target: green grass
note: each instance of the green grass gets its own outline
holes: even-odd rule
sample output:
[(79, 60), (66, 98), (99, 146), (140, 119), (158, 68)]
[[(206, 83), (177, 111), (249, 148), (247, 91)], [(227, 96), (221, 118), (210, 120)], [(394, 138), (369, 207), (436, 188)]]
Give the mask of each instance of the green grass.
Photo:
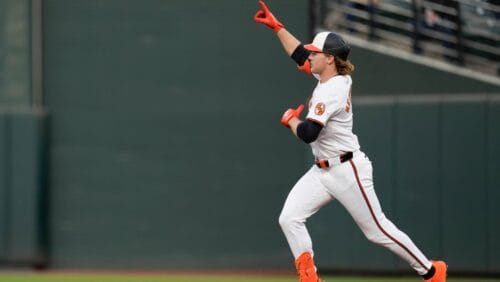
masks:
[[(0, 274), (0, 281), (3, 282), (92, 282), (183, 282), (297, 282), (296, 277), (278, 276), (264, 276), (252, 275), (248, 276), (242, 275), (223, 275), (219, 276), (215, 275), (147, 275), (134, 274), (128, 275), (123, 274), (119, 275), (105, 274), (22, 274)], [(382, 277), (372, 278), (366, 278), (344, 277), (336, 276), (334, 277), (321, 277), (327, 282), (423, 282), (418, 277), (412, 278), (386, 278)], [(448, 282), (489, 282), (500, 281), (500, 279), (456, 278), (448, 278)]]

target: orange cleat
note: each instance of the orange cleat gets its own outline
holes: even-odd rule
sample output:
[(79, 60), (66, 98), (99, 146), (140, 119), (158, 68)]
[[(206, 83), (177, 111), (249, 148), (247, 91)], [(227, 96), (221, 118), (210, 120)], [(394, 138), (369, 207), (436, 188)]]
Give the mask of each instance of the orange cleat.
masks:
[(296, 259), (295, 263), (299, 278), (299, 282), (321, 282), (316, 272), (316, 268), (314, 264), (313, 258), (309, 252), (304, 252)]
[(432, 263), (435, 269), (435, 273), (433, 277), (423, 281), (428, 282), (446, 282), (447, 270), (447, 266), (445, 262), (443, 261), (432, 261)]

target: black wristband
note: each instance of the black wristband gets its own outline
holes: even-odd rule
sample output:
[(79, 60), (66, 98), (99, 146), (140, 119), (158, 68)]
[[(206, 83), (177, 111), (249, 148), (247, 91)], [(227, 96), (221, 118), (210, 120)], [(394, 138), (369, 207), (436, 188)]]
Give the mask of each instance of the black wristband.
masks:
[(297, 46), (297, 47), (293, 52), (291, 55), (291, 58), (301, 67), (308, 58), (310, 54), (310, 53), (307, 49), (303, 48), (305, 47), (301, 44)]

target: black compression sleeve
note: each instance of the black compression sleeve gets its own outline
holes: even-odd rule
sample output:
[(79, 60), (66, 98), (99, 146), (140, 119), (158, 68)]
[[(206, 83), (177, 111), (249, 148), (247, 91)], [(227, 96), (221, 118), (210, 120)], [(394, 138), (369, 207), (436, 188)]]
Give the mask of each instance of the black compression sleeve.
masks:
[(319, 135), (319, 134), (323, 127), (322, 125), (313, 121), (307, 120), (305, 121), (300, 123), (297, 128), (297, 136), (306, 143), (308, 144), (316, 140)]
[(300, 66), (302, 66), (307, 59), (308, 59), (310, 52), (306, 49), (304, 47), (301, 43), (300, 45), (298, 45), (291, 55), (291, 58)]

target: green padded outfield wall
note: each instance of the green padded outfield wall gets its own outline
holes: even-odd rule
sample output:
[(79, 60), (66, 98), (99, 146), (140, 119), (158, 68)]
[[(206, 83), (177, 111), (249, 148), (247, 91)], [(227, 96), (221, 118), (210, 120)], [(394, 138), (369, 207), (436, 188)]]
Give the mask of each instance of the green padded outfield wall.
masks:
[(46, 240), (45, 193), (45, 181), (46, 171), (45, 154), (46, 150), (45, 127), (46, 114), (41, 111), (18, 110), (14, 111), (0, 111), (0, 118), (0, 247), (0, 264), (7, 263), (20, 263), (26, 265), (41, 265), (45, 263), (46, 255)]
[[(293, 268), (291, 255), (277, 222), (281, 207), (290, 188), (311, 163), (310, 151), (279, 124), (282, 111), (305, 101), (315, 83), (298, 72), (284, 53), (272, 31), (252, 21), (258, 1), (104, 0), (43, 0), (44, 34), (44, 95), (50, 118), (50, 211), (50, 266), (61, 268), (229, 268)], [(446, 256), (458, 271), (500, 271), (498, 246), (499, 226), (493, 215), (498, 213), (498, 158), (498, 104), (495, 99), (485, 98), (471, 107), (441, 99), (436, 102), (414, 103), (369, 101), (354, 105), (356, 115), (355, 128), (363, 147), (374, 163), (376, 185), (388, 216), (401, 226), (431, 257)], [(406, 94), (427, 93), (432, 102), (433, 94), (500, 92), (497, 87), (400, 61), (353, 47), (353, 60), (358, 68), (354, 95)], [(369, 244), (338, 204), (326, 208), (310, 221), (320, 268), (367, 270), (409, 270), (406, 266), (385, 250)], [(307, 38), (307, 1), (272, 0), (268, 3), (283, 22), (300, 38)], [(482, 240), (463, 246), (456, 232)], [(478, 135), (462, 137), (461, 123)], [(457, 156), (457, 151), (467, 145), (469, 154)], [(474, 212), (467, 214), (466, 201)], [(464, 123), (458, 119), (473, 116)]]
[[(278, 225), (279, 212), (289, 189), (303, 171), (306, 151), (279, 122), (283, 111), (306, 100), (303, 95), (314, 84), (296, 70), (291, 60), (287, 59), (272, 31), (253, 22), (258, 1), (112, 0), (44, 0), (44, 90), (47, 107), (51, 114), (50, 235), (51, 264), (56, 267), (127, 267), (150, 268), (235, 267), (288, 267), (291, 256)], [(307, 36), (306, 26), (307, 10), (307, 2), (282, 0), (272, 2), (299, 37)]]

